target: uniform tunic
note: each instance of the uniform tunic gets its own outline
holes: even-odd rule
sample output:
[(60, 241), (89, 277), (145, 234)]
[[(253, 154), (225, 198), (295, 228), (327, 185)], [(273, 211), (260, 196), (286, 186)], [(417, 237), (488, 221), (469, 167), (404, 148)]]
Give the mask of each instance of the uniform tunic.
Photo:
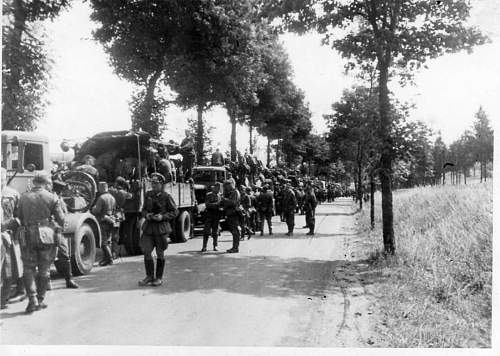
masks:
[(178, 209), (171, 195), (164, 191), (157, 192), (151, 191), (146, 192), (144, 207), (142, 213), (143, 217), (147, 217), (148, 214), (162, 214), (162, 221), (146, 220), (143, 225), (143, 238), (142, 240), (144, 253), (151, 252), (156, 247), (163, 250), (167, 249), (168, 243), (167, 239), (172, 230), (170, 223), (178, 214)]
[(92, 212), (98, 219), (102, 234), (102, 243), (106, 245), (110, 245), (113, 238), (115, 232), (115, 228), (113, 224), (108, 218), (113, 218), (116, 211), (116, 201), (114, 197), (109, 192), (105, 192), (98, 197), (94, 207), (92, 208)]
[(240, 207), (240, 195), (238, 191), (233, 189), (224, 194), (223, 205), (226, 216), (226, 220), (228, 224), (233, 237), (233, 249), (238, 249), (239, 247), (240, 232), (239, 231), (240, 217), (238, 211)]
[(211, 235), (214, 239), (214, 243), (216, 246), (216, 240), (218, 236), (218, 231), (220, 216), (220, 210), (221, 199), (220, 194), (209, 192), (206, 196), (205, 201), (206, 211), (205, 215), (204, 236), (207, 237)]
[(284, 215), (285, 220), (288, 227), (289, 232), (293, 231), (295, 223), (294, 218), (297, 205), (297, 200), (295, 195), (291, 189), (286, 189), (283, 193), (282, 203), (282, 207)]

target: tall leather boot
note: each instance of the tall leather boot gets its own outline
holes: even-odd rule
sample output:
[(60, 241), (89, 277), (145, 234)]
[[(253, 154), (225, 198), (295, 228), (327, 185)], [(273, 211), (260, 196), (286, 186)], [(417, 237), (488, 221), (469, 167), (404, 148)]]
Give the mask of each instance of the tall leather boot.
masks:
[(142, 280), (138, 282), (139, 286), (151, 286), (154, 280), (154, 262), (152, 259), (148, 259), (144, 258), (145, 272), (146, 270), (146, 277)]
[(214, 251), (218, 251), (217, 247), (218, 245), (218, 236), (216, 235), (214, 236), (213, 237), (213, 249)]
[(154, 286), (160, 286), (162, 283), (162, 279), (164, 271), (165, 263), (165, 259), (157, 259), (156, 272), (156, 277), (152, 284)]
[(312, 223), (310, 223), (309, 226), (310, 231), (306, 234), (309, 235), (314, 235), (314, 233), (315, 225)]
[(71, 263), (69, 260), (64, 262), (61, 266), (63, 269), (63, 273), (66, 283), (66, 288), (75, 289), (79, 288), (79, 286), (76, 282), (72, 280)]
[(208, 237), (209, 239), (208, 235), (204, 235), (203, 238), (203, 244), (201, 252), (205, 252), (207, 251)]

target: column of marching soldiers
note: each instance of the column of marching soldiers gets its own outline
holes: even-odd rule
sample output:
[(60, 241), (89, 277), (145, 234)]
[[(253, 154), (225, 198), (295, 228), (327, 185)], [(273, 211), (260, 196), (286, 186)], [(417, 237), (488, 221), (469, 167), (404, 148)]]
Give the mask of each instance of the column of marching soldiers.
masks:
[[(6, 185), (6, 170), (2, 167), (1, 282), (1, 309), (8, 308), (7, 304), (29, 299), (25, 312), (30, 313), (46, 308), (46, 291), (51, 289), (50, 276), (50, 265), (55, 262), (65, 278), (67, 288), (79, 288), (72, 279), (70, 256), (67, 239), (62, 233), (66, 209), (61, 196), (65, 183), (53, 178), (44, 171), (36, 172), (32, 182), (32, 189), (22, 195)], [(287, 179), (274, 179), (265, 184), (236, 187), (236, 180), (229, 174), (226, 182), (213, 184), (206, 196), (206, 210), (201, 253), (206, 252), (210, 236), (213, 241), (213, 250), (217, 251), (221, 218), (232, 235), (232, 246), (226, 253), (239, 253), (239, 242), (259, 231), (263, 235), (266, 221), (269, 235), (273, 235), (272, 218), (276, 214), (289, 227), (286, 236), (293, 236), (296, 213), (305, 214), (308, 235), (314, 235), (315, 225), (315, 211), (318, 201), (333, 200), (337, 195), (333, 189), (320, 189), (307, 179), (292, 187), (291, 181)], [(168, 246), (167, 238), (172, 231), (171, 222), (178, 214), (176, 205), (170, 194), (164, 191), (163, 186), (168, 180), (161, 173), (152, 173), (151, 178), (151, 190), (146, 193), (142, 215), (145, 221), (142, 227), (141, 247), (144, 253), (144, 264), (146, 277), (137, 283), (141, 286), (158, 286), (162, 284), (165, 264), (165, 251)], [(103, 255), (100, 266), (112, 265), (117, 255), (119, 223), (118, 216), (125, 201), (132, 197), (128, 190), (128, 182), (122, 177), (117, 177), (112, 188), (105, 182), (98, 182), (99, 195), (91, 211), (97, 217), (102, 234), (101, 248)], [(90, 160), (79, 167), (87, 172), (95, 175)], [(192, 167), (186, 167), (188, 177)]]

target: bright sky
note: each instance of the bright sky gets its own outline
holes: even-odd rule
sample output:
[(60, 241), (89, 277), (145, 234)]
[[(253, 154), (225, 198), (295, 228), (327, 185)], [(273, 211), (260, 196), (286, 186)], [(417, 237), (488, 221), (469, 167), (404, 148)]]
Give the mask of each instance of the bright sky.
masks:
[[(130, 115), (128, 104), (133, 88), (130, 84), (120, 79), (114, 74), (100, 45), (92, 40), (91, 32), (95, 25), (89, 19), (90, 9), (87, 3), (75, 1), (70, 9), (59, 16), (54, 22), (47, 25), (47, 32), (50, 40), (51, 54), (54, 61), (47, 117), (39, 123), (39, 132), (51, 137), (51, 151), (57, 152), (62, 138), (83, 139), (101, 131), (126, 129), (130, 128)], [(484, 107), (494, 127), (500, 116), (500, 88), (499, 84), (500, 72), (500, 25), (497, 21), (500, 17), (500, 2), (493, 0), (476, 0), (471, 22), (477, 25), (492, 38), (493, 43), (475, 49), (473, 54), (462, 53), (444, 56), (428, 64), (429, 68), (416, 75), (416, 86), (401, 89), (393, 82), (392, 89), (398, 98), (414, 102), (418, 106), (410, 118), (426, 121), (433, 129), (441, 131), (445, 142), (450, 143), (470, 126), (480, 105)], [(289, 54), (294, 70), (296, 84), (305, 91), (313, 116), (314, 132), (322, 132), (327, 129), (321, 115), (330, 112), (330, 105), (340, 98), (342, 91), (353, 84), (353, 79), (343, 74), (344, 62), (336, 52), (320, 45), (320, 36), (316, 34), (301, 36), (286, 34), (282, 38)], [(214, 141), (225, 151), (229, 144), (230, 126), (225, 110), (215, 109), (206, 114), (209, 124), (215, 126)], [(167, 113), (168, 129), (165, 138), (181, 139), (189, 117), (194, 117), (196, 112), (184, 111), (171, 107)], [(239, 126), (237, 144), (242, 151), (248, 146), (248, 130)], [(258, 154), (263, 157), (265, 149), (265, 140), (261, 137), (258, 142)]]

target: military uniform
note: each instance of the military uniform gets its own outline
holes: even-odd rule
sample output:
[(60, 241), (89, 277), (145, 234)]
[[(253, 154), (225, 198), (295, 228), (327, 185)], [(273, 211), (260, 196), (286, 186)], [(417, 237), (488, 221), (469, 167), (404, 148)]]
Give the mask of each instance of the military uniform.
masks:
[(2, 221), (1, 224), (1, 260), (0, 265), (1, 273), (1, 308), (4, 309), (9, 298), (11, 285), (13, 281), (17, 281), (19, 290), (19, 281), (23, 274), (23, 267), (19, 242), (16, 237), (16, 233), (19, 223), (15, 216), (17, 210), (19, 199), (19, 193), (15, 190), (6, 186), (2, 189), (1, 196)]
[(314, 234), (315, 224), (315, 210), (317, 206), (317, 200), (315, 195), (312, 191), (308, 191), (305, 195), (304, 200), (304, 207), (305, 213), (306, 225), (310, 230), (308, 234), (308, 235), (312, 235)]
[(293, 235), (293, 231), (295, 223), (295, 212), (297, 205), (297, 200), (291, 188), (286, 188), (283, 193), (282, 204), (283, 212), (284, 216), (288, 229), (287, 235), (289, 236)]
[[(109, 189), (109, 193), (115, 198), (116, 204), (116, 215), (117, 223), (120, 224), (125, 218), (124, 208), (126, 201), (133, 198), (132, 194), (124, 189), (121, 185), (117, 183), (116, 186)], [(115, 231), (117, 232), (113, 234), (112, 245), (112, 252), (114, 256), (117, 254), (118, 246), (120, 242), (120, 226), (118, 226)]]
[(194, 148), (194, 139), (190, 136), (184, 138), (181, 144), (181, 154), (183, 158), (182, 163), (182, 167), (185, 181), (191, 177), (191, 175), (193, 166), (196, 158), (196, 154)]
[[(165, 263), (164, 252), (168, 247), (168, 243), (167, 239), (172, 230), (170, 223), (171, 220), (175, 219), (178, 214), (178, 209), (172, 197), (167, 192), (163, 191), (156, 192), (151, 190), (146, 193), (144, 207), (142, 211), (142, 216), (146, 219), (143, 225), (143, 235), (141, 241), (142, 248), (144, 253), (144, 261), (146, 273), (146, 278), (139, 282), (140, 286), (160, 285), (163, 275)], [(156, 248), (157, 263), (156, 268), (156, 277), (154, 274), (154, 262), (152, 253)], [(155, 183), (160, 178), (154, 177)], [(165, 182), (161, 177), (161, 185)], [(158, 174), (155, 175), (163, 177)]]
[(256, 201), (256, 205), (259, 216), (260, 227), (261, 231), (261, 236), (263, 236), (264, 230), (264, 223), (266, 219), (270, 235), (272, 235), (272, 227), (273, 205), (273, 192), (266, 190), (257, 196)]
[(240, 203), (240, 195), (238, 191), (234, 188), (228, 180), (224, 184), (225, 189), (224, 194), (222, 201), (227, 222), (233, 238), (233, 245), (231, 249), (226, 251), (230, 253), (235, 253), (239, 252), (239, 247), (240, 233), (239, 228), (241, 216), (239, 212), (241, 208)]
[(205, 200), (205, 204), (206, 208), (205, 217), (204, 232), (202, 252), (206, 251), (207, 246), (209, 237), (211, 235), (213, 239), (213, 248), (215, 252), (217, 249), (218, 231), (219, 227), (220, 213), (219, 208), (220, 210), (221, 199), (220, 194), (212, 192), (207, 193)]
[[(29, 303), (26, 312), (29, 313), (47, 306), (43, 303), (45, 297), (48, 280), (47, 276), (50, 265), (53, 262), (56, 255), (56, 251), (58, 232), (64, 225), (64, 214), (58, 197), (54, 194), (47, 191), (40, 185), (35, 185), (31, 191), (23, 194), (20, 199), (19, 204), (19, 217), (25, 233), (21, 242), (24, 267), (24, 273), (23, 277), (26, 289), (29, 299)], [(45, 184), (50, 182), (50, 178), (45, 177), (35, 176), (33, 182), (38, 184), (44, 179)], [(36, 270), (38, 270), (37, 282), (35, 285), (35, 278)]]
[[(103, 252), (103, 259), (98, 263), (102, 266), (113, 264), (111, 245), (113, 237), (117, 233), (117, 229), (114, 225), (115, 214), (116, 210), (116, 201), (112, 194), (107, 191), (107, 185), (105, 189), (97, 199), (95, 205), (92, 209), (92, 213), (97, 217), (101, 231), (102, 236), (101, 243), (101, 248)], [(103, 186), (103, 181), (98, 184)]]

